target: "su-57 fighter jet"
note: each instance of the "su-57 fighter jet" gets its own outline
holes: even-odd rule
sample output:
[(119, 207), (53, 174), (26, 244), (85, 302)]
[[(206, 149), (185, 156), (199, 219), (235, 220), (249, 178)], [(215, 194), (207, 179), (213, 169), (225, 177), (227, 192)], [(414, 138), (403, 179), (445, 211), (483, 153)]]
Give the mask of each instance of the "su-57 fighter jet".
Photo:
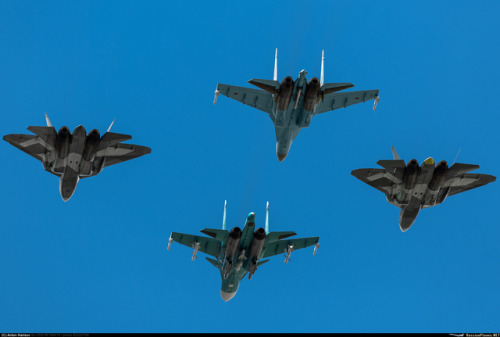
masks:
[(254, 231), (255, 225), (255, 213), (251, 212), (247, 217), (243, 230), (235, 226), (229, 233), (226, 229), (226, 203), (225, 203), (222, 229), (203, 229), (201, 232), (211, 237), (199, 236), (172, 232), (168, 244), (168, 250), (173, 240), (194, 249), (192, 259), (194, 261), (199, 250), (215, 258), (206, 258), (213, 266), (219, 269), (222, 280), (221, 293), (223, 300), (227, 302), (235, 296), (241, 280), (248, 272), (248, 278), (251, 279), (258, 267), (270, 260), (261, 260), (261, 259), (280, 254), (285, 254), (285, 264), (290, 260), (290, 252), (303, 248), (315, 245), (314, 254), (319, 246), (319, 237), (314, 237), (295, 239), (286, 239), (297, 234), (291, 231), (281, 232), (269, 232), (269, 203), (267, 203), (265, 228), (260, 228)]
[(455, 163), (449, 168), (446, 161), (442, 161), (435, 165), (434, 159), (429, 157), (419, 166), (417, 160), (413, 159), (406, 164), (398, 155), (392, 146), (394, 160), (381, 160), (376, 163), (385, 169), (360, 169), (354, 170), (350, 173), (357, 178), (384, 193), (389, 203), (401, 208), (399, 223), (403, 233), (411, 227), (421, 209), (441, 204), (447, 197), (478, 187), (485, 185), (497, 179), (491, 175), (468, 173), (479, 168), (478, 165)]
[(123, 162), (150, 153), (151, 149), (143, 146), (120, 143), (133, 138), (129, 135), (120, 134), (110, 132), (113, 122), (104, 135), (100, 137), (99, 131), (95, 129), (86, 134), (85, 128), (80, 125), (71, 133), (67, 126), (63, 126), (57, 133), (51, 122), (45, 113), (47, 126), (30, 126), (26, 128), (36, 135), (16, 134), (5, 135), (3, 139), (11, 144), (42, 162), (44, 169), (60, 178), (60, 193), (64, 201), (69, 200), (73, 194), (80, 178), (84, 178), (94, 176), (100, 173), (104, 167)]
[(225, 95), (242, 103), (266, 112), (274, 123), (276, 136), (276, 150), (279, 161), (283, 161), (289, 152), (291, 144), (302, 128), (308, 127), (313, 116), (332, 110), (375, 99), (374, 110), (379, 99), (378, 96), (379, 90), (372, 90), (337, 93), (337, 92), (355, 86), (350, 83), (324, 83), (324, 50), (322, 59), (320, 79), (314, 77), (308, 82), (306, 77), (307, 71), (301, 70), (298, 77), (294, 82), (291, 76), (285, 77), (280, 83), (277, 79), (277, 50), (276, 48), (274, 74), (273, 80), (253, 79), (248, 82), (264, 90), (260, 90), (224, 84), (218, 84), (215, 92), (214, 105), (219, 94)]

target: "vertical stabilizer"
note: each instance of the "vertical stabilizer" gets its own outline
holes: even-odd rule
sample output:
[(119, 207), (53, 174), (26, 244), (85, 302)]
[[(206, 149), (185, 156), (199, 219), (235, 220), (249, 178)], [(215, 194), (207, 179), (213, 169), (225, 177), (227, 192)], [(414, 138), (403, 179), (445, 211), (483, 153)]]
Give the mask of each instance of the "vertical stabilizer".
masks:
[(324, 51), (323, 49), (322, 54), (321, 68), (320, 79), (320, 85), (321, 87), (324, 83)]
[(461, 149), (461, 147), (458, 151), (456, 156), (453, 162), (452, 166), (453, 166), (458, 158), (458, 157), (460, 153)]
[(277, 75), (277, 64), (278, 52), (276, 47), (275, 58), (274, 72), (273, 79), (275, 81), (277, 81), (278, 76)]
[(223, 214), (223, 218), (222, 229), (225, 230), (226, 230), (226, 212), (227, 204), (227, 200), (225, 200), (224, 210)]
[(48, 116), (46, 112), (45, 111), (45, 115), (47, 126), (48, 127), (53, 127)]
[(114, 119), (107, 130), (107, 132), (111, 132), (110, 131), (116, 119)]
[(393, 156), (394, 160), (400, 160), (400, 158), (395, 149), (394, 146), (391, 146)]
[(267, 202), (266, 211), (265, 227), (265, 231), (267, 235), (269, 232), (269, 202)]

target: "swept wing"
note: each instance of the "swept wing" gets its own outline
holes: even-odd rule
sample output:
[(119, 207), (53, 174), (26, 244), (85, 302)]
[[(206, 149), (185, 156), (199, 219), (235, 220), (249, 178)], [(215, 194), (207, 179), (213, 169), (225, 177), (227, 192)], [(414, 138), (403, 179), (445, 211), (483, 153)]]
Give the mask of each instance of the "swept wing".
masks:
[(202, 236), (193, 235), (174, 232), (172, 232), (171, 237), (173, 240), (188, 247), (193, 248), (194, 244), (197, 243), (199, 244), (199, 251), (207, 254), (217, 258), (219, 254), (221, 246), (221, 241), (215, 239)]
[(318, 243), (320, 237), (308, 237), (310, 238), (287, 239), (280, 240), (271, 242), (266, 244), (264, 252), (262, 258), (264, 258), (280, 254), (286, 253), (287, 249), (291, 246), (293, 247), (293, 250), (296, 250), (308, 247)]
[(27, 129), (36, 134), (37, 135), (15, 134), (4, 135), (3, 139), (14, 146), (33, 157), (41, 161), (46, 153), (54, 150), (54, 146), (57, 134), (53, 127), (31, 126)]
[(391, 173), (384, 169), (374, 169), (369, 168), (365, 169), (360, 169), (354, 170), (350, 173), (360, 180), (384, 193), (392, 191), (394, 185), (401, 184), (402, 180), (402, 174), (399, 174), (400, 169), (395, 169), (395, 172)]
[(236, 100), (242, 103), (263, 111), (267, 113), (272, 117), (273, 97), (271, 93), (261, 90), (242, 87), (230, 85), (222, 84), (218, 84), (217, 87), (218, 92), (223, 95)]
[(150, 148), (143, 146), (131, 144), (122, 144), (122, 142), (133, 138), (129, 135), (107, 132), (101, 137), (99, 148), (96, 154), (96, 159), (105, 157), (104, 167), (110, 166), (116, 164), (148, 154), (152, 151)]
[(339, 93), (335, 93), (325, 94), (322, 100), (318, 105), (314, 113), (315, 115), (318, 114), (333, 110), (368, 101), (369, 100), (374, 99), (378, 96), (379, 90), (368, 90), (364, 91), (358, 91)]
[(450, 188), (448, 195), (449, 196), (464, 192), (487, 184), (493, 182), (497, 178), (491, 175), (481, 174), (465, 173), (450, 178), (444, 182), (442, 188)]

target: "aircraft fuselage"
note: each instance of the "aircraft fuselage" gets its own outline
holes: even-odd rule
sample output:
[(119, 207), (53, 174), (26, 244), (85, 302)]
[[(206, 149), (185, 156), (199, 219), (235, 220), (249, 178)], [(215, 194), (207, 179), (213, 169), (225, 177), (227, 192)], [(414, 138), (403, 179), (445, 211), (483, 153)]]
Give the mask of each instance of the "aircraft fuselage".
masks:
[(403, 180), (402, 184), (394, 185), (394, 189), (386, 195), (388, 202), (400, 208), (401, 208), (399, 223), (402, 231), (408, 230), (415, 221), (420, 209), (434, 206), (442, 203), (446, 198), (450, 188), (440, 188), (445, 179), (448, 172), (448, 165), (445, 161), (441, 161), (435, 167), (433, 158), (427, 158), (420, 167), (415, 159), (411, 160), (404, 169)]
[(60, 180), (59, 187), (61, 196), (65, 202), (70, 199), (76, 188), (80, 177), (94, 175), (98, 174), (103, 168), (103, 163), (94, 163), (95, 155), (99, 144), (100, 136), (98, 130), (93, 130), (87, 135), (84, 127), (80, 125), (71, 133), (67, 127), (62, 127), (57, 134), (54, 145), (54, 151), (47, 151), (42, 161), (43, 166), (46, 170), (59, 176)]
[(280, 85), (280, 92), (274, 95), (273, 114), (272, 118), (274, 123), (277, 143), (276, 148), (277, 156), (280, 161), (284, 160), (290, 149), (292, 142), (299, 133), (301, 128), (308, 127), (312, 118), (316, 105), (319, 101), (320, 93), (319, 79), (315, 78), (311, 79), (308, 84), (306, 76), (307, 72), (303, 69), (294, 83), (290, 76), (284, 78)]

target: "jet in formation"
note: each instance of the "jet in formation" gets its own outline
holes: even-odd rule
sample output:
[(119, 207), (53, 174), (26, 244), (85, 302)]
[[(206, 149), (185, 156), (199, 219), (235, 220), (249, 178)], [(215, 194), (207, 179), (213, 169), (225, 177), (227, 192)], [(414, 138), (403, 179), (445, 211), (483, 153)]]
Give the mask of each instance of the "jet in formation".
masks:
[(20, 134), (11, 134), (3, 136), (4, 140), (42, 162), (44, 169), (60, 178), (59, 190), (64, 202), (70, 199), (75, 190), (80, 178), (84, 178), (94, 176), (100, 173), (104, 167), (120, 163), (150, 153), (151, 149), (144, 146), (120, 143), (133, 138), (129, 135), (120, 134), (110, 132), (113, 122), (101, 138), (99, 131), (95, 129), (86, 134), (85, 128), (80, 125), (71, 133), (68, 127), (64, 126), (57, 132), (51, 123), (46, 113), (47, 126), (29, 126), (27, 129), (36, 135)]
[(290, 254), (296, 250), (315, 245), (314, 254), (319, 246), (319, 237), (314, 237), (295, 239), (286, 239), (297, 234), (291, 231), (279, 232), (269, 232), (269, 203), (267, 203), (265, 228), (259, 228), (254, 231), (255, 225), (255, 213), (252, 212), (248, 214), (243, 230), (235, 226), (230, 232), (226, 230), (226, 204), (225, 202), (222, 229), (203, 229), (201, 232), (211, 237), (200, 236), (171, 232), (167, 249), (169, 250), (172, 242), (174, 241), (194, 249), (192, 257), (193, 262), (197, 256), (198, 250), (214, 258), (205, 257), (209, 262), (219, 270), (222, 279), (221, 292), (222, 299), (227, 302), (235, 296), (241, 281), (247, 273), (250, 280), (258, 267), (269, 261), (263, 259), (275, 255), (285, 253), (285, 264), (290, 260)]
[(407, 231), (412, 225), (421, 209), (441, 204), (447, 197), (488, 184), (497, 179), (492, 175), (468, 173), (479, 168), (478, 165), (455, 163), (449, 168), (446, 161), (442, 161), (435, 165), (434, 159), (429, 157), (419, 166), (417, 160), (413, 159), (406, 164), (392, 147), (393, 156), (394, 160), (381, 160), (376, 163), (384, 169), (361, 169), (353, 170), (351, 174), (362, 181), (384, 193), (389, 203), (401, 208), (399, 220), (400, 227), (403, 232)]
[(294, 81), (290, 75), (278, 83), (277, 66), (277, 50), (276, 48), (274, 74), (273, 80), (259, 79), (253, 79), (248, 82), (263, 90), (254, 89), (218, 83), (215, 93), (214, 104), (216, 104), (219, 93), (242, 103), (266, 112), (274, 123), (276, 136), (276, 149), (278, 160), (283, 161), (289, 152), (291, 144), (302, 128), (308, 127), (313, 116), (326, 112), (374, 99), (374, 111), (379, 100), (378, 96), (379, 90), (371, 90), (336, 93), (342, 90), (353, 87), (352, 83), (324, 83), (324, 50), (322, 56), (320, 79), (314, 77), (308, 82), (306, 77), (307, 73), (305, 70), (300, 71), (298, 78)]

